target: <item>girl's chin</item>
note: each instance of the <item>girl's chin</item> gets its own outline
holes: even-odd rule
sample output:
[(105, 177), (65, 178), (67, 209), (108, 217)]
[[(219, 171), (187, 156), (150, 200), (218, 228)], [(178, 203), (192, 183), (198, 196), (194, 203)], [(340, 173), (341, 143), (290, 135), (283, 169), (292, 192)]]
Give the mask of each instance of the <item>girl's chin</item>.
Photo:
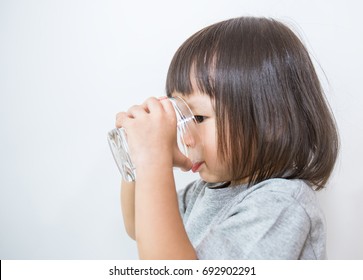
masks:
[(199, 176), (200, 176), (202, 180), (208, 183), (219, 183), (227, 181), (220, 178), (218, 178), (214, 176), (212, 176), (203, 170), (199, 172)]

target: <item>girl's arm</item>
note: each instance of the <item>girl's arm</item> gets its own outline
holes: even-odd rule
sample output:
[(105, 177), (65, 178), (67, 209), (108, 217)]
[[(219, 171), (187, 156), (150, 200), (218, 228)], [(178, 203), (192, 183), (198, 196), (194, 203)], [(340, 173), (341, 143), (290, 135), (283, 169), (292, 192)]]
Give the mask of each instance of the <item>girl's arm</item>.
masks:
[[(130, 182), (122, 181), (121, 188), (121, 205), (125, 229), (128, 235), (138, 243), (139, 255), (141, 259), (196, 259), (195, 252), (186, 234), (179, 212), (173, 174), (164, 174), (155, 182), (152, 178), (156, 177), (152, 174), (151, 179), (148, 179), (148, 175), (144, 173), (139, 176), (136, 184), (137, 188), (135, 189), (135, 182)], [(135, 212), (136, 210), (138, 223), (137, 226), (139, 234), (135, 234)], [(137, 206), (135, 209), (135, 192), (137, 196)], [(159, 170), (165, 170), (161, 165)], [(150, 175), (151, 170), (147, 170)], [(135, 190), (141, 189), (139, 192)], [(162, 186), (169, 186), (165, 188)]]
[(138, 179), (136, 183), (136, 206), (135, 210), (136, 218), (136, 238), (139, 254), (140, 259), (196, 259), (197, 257), (194, 249), (187, 236), (179, 211), (177, 197), (172, 169), (172, 163), (161, 162), (159, 157), (158, 163), (149, 168), (141, 169), (144, 171), (138, 173)]
[[(178, 166), (186, 170), (191, 170), (192, 162), (180, 152), (176, 143), (176, 117), (174, 109), (170, 101), (160, 101), (155, 98), (150, 98), (141, 105), (132, 107), (126, 112), (122, 112), (117, 115), (116, 126), (126, 128), (131, 158), (137, 169), (137, 178), (133, 194), (129, 188), (122, 188), (126, 195), (122, 199), (124, 203), (124, 214), (125, 224), (130, 234), (136, 237), (140, 259), (196, 259), (195, 251), (187, 236), (179, 211), (173, 173), (173, 166)], [(135, 212), (133, 218), (132, 202), (134, 202)]]
[(121, 206), (123, 217), (123, 218), (125, 229), (127, 233), (131, 238), (135, 240), (136, 239), (135, 234), (135, 182), (127, 182), (123, 180), (122, 179), (121, 188), (120, 198), (121, 200)]

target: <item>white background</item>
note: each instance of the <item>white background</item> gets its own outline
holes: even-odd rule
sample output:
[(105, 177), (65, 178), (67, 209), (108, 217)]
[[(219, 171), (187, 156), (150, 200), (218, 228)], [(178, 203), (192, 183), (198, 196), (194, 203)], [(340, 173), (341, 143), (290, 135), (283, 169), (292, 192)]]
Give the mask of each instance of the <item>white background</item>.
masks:
[[(114, 126), (115, 114), (148, 97), (164, 95), (165, 77), (172, 55), (185, 39), (201, 28), (221, 20), (244, 15), (275, 17), (290, 25), (301, 37), (310, 50), (338, 123), (342, 144), (337, 167), (327, 189), (318, 194), (326, 214), (328, 226), (328, 254), (330, 259), (363, 259), (363, 200), (362, 163), (363, 124), (362, 70), (363, 60), (362, 5), (359, 0), (336, 0), (274, 1), (268, 0), (210, 1), (146, 1), (76, 0), (50, 1), (0, 0), (0, 246), (0, 259), (136, 259), (137, 255), (135, 243), (129, 239), (124, 231), (119, 202), (119, 174), (108, 147), (105, 134)], [(179, 187), (196, 177), (179, 172), (176, 177)]]

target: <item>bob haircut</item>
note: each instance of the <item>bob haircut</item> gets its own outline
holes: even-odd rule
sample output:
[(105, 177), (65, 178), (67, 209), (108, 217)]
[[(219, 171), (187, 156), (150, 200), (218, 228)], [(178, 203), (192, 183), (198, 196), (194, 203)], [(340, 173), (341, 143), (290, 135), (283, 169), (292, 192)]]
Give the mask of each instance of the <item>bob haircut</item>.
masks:
[[(317, 75), (307, 50), (299, 39), (287, 26), (273, 19), (250, 17), (241, 17), (220, 22), (200, 30), (184, 42), (174, 55), (167, 74), (166, 91), (169, 97), (175, 92), (187, 95), (197, 92), (208, 95), (213, 101), (215, 111), (218, 145), (218, 155), (230, 168), (232, 176), (231, 181), (247, 177), (249, 186), (270, 178), (303, 179), (317, 191), (325, 186), (330, 176), (337, 158), (339, 142), (334, 119), (323, 92)], [(197, 88), (192, 88), (192, 78), (195, 82)]]

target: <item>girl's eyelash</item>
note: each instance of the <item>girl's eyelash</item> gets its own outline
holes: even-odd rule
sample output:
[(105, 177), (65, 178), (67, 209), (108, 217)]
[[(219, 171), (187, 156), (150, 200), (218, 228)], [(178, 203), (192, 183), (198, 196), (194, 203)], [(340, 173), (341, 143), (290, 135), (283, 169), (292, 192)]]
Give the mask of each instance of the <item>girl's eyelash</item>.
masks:
[(200, 123), (204, 121), (206, 117), (204, 116), (199, 115), (195, 115), (194, 117), (197, 123)]

